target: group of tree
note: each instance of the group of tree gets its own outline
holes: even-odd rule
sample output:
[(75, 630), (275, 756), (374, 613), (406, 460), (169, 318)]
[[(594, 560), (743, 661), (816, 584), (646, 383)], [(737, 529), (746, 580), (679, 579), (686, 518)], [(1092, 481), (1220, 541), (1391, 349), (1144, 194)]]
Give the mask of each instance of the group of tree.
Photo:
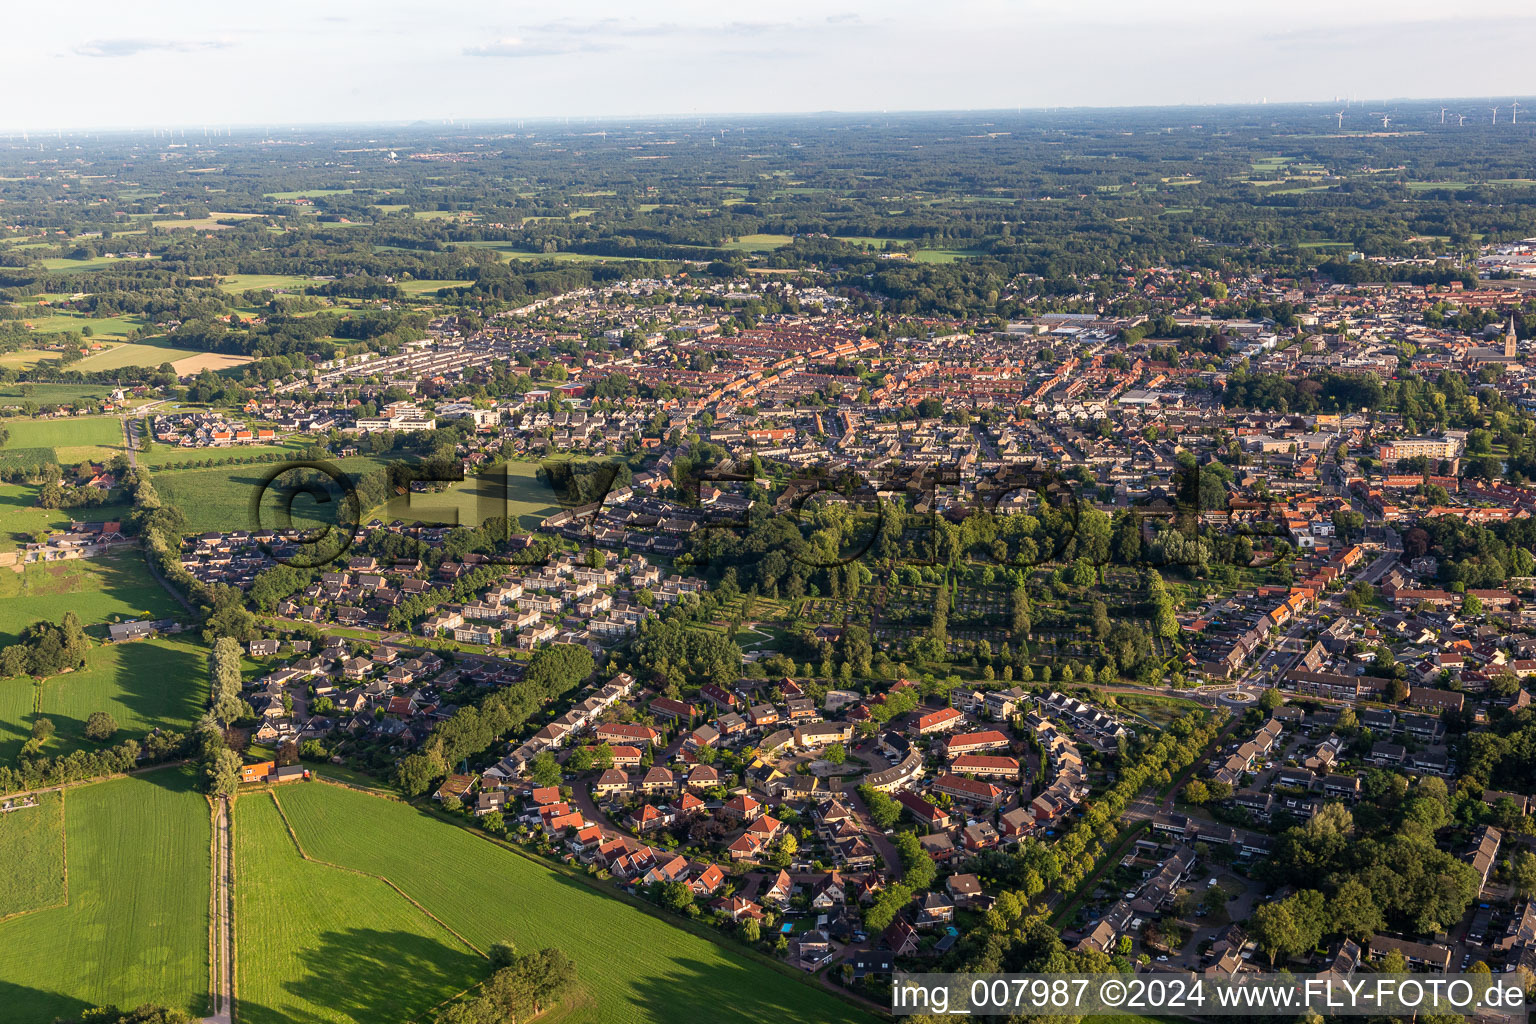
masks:
[(492, 693), (478, 706), (461, 707), (451, 718), (438, 724), (420, 751), (402, 758), (394, 773), (397, 786), (410, 797), (422, 794), (463, 759), (478, 756), (498, 740), (521, 729), (543, 705), (571, 691), (594, 670), (592, 654), (580, 645), (554, 644), (537, 651), (522, 679)]
[(84, 667), (90, 642), (75, 611), (66, 611), (59, 625), (40, 620), (26, 627), (18, 639), (0, 650), (0, 678), (24, 675), (43, 677)]
[(453, 1004), (436, 1016), (437, 1024), (523, 1024), (553, 1008), (577, 986), (577, 968), (561, 949), (549, 947), (524, 955), (517, 954), (509, 944), (499, 944), (491, 949), (490, 959), (495, 970), (473, 997)]

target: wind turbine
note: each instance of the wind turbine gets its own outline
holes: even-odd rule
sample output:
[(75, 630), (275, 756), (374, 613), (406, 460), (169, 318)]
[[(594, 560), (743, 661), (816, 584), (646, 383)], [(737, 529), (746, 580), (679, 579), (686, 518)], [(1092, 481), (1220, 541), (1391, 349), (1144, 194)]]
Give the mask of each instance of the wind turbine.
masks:
[(1518, 100), (1512, 102), (1511, 107), (1511, 124), (1517, 124), (1517, 122), (1519, 107)]
[(1492, 114), (1492, 124), (1497, 125), (1497, 115), (1500, 109), (1498, 106), (1490, 107)]
[(1344, 112), (1342, 110), (1336, 113), (1337, 123), (1337, 127), (1340, 131), (1342, 128), (1342, 117), (1344, 116)]
[(1445, 124), (1447, 108), (1440, 108), (1440, 124)]
[(1382, 127), (1387, 128), (1390, 124), (1391, 120), (1389, 114), (1383, 114), (1382, 119)]
[(1458, 127), (1464, 126), (1465, 122), (1467, 118), (1467, 115), (1458, 114), (1454, 116), (1458, 117)]

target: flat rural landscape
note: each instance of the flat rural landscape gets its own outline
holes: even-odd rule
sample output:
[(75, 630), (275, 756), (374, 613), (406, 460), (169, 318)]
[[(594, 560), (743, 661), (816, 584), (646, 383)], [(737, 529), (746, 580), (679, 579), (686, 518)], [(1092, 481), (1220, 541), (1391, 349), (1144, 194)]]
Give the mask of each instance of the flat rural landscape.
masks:
[[(12, 843), (7, 832), (0, 832), (0, 844), (25, 856), (23, 878), (7, 863), (5, 903), (37, 908), (0, 921), (0, 982), (8, 1019), (39, 1022), (77, 1015), (93, 1005), (135, 1006), (153, 1002), (200, 1014), (207, 1007), (209, 812), (190, 771), (168, 768), (141, 777), (85, 785), (32, 809), (11, 812), (6, 819), (35, 814), (43, 819), (27, 842)], [(60, 849), (67, 851), (67, 867), (61, 876)], [(62, 885), (54, 889), (48, 879), (60, 879)]]

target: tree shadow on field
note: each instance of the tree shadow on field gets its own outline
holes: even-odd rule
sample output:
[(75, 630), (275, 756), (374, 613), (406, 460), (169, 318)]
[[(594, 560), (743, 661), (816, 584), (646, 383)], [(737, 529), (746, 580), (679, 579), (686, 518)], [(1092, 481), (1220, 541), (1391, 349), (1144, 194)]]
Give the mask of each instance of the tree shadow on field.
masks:
[[(207, 702), (207, 670), (205, 660), (190, 648), (140, 641), (93, 649), (92, 658), (100, 658), (110, 653), (117, 659), (111, 670), (117, 708), (103, 699), (101, 707), (80, 707), (81, 715), (77, 717), (49, 709), (50, 701), (45, 693), (42, 716), (53, 719), (61, 735), (78, 748), (93, 750), (132, 738), (141, 741), (154, 728), (185, 733), (198, 718)], [(85, 717), (95, 711), (106, 711), (118, 718), (120, 730), (103, 745), (84, 736)], [(73, 673), (50, 677), (45, 686), (66, 689), (74, 682)], [(126, 709), (137, 721), (125, 721), (121, 709)]]
[(92, 1004), (71, 996), (55, 992), (48, 992), (0, 979), (0, 1014), (6, 1021), (46, 1023), (60, 1018), (69, 1019), (77, 1018), (90, 1008)]
[(707, 963), (685, 958), (674, 958), (672, 970), (662, 974), (637, 976), (630, 982), (631, 1004), (655, 1021), (707, 1021), (716, 1024), (759, 1024), (764, 1021), (793, 1021), (808, 1024), (874, 1024), (875, 1014), (860, 1010), (820, 987), (818, 980), (807, 974), (804, 982), (780, 975), (766, 967), (754, 972), (739, 961), (732, 963)]
[[(612, 938), (619, 949), (627, 942), (650, 941), (663, 944), (669, 969), (653, 975), (648, 966), (631, 965), (620, 983), (609, 988), (596, 983), (582, 968), (591, 964), (589, 958), (567, 949), (576, 963), (579, 983), (601, 1003), (619, 999), (637, 1012), (618, 1017), (624, 1019), (717, 1024), (760, 1024), (765, 1021), (802, 1022), (806, 1024), (874, 1024), (876, 1016), (846, 1002), (821, 987), (817, 979), (808, 974), (802, 979), (794, 972), (781, 973), (770, 965), (754, 962), (726, 947), (721, 949), (720, 961), (702, 962), (681, 951), (670, 955), (673, 939), (682, 939), (684, 929), (661, 916), (650, 921), (644, 930)], [(618, 898), (594, 891), (585, 882), (549, 868), (551, 881), (600, 899)], [(688, 941), (710, 943), (708, 938), (692, 935)]]
[[(298, 999), (333, 1010), (363, 1024), (413, 1019), (443, 1000), (489, 976), (491, 965), (444, 932), (441, 939), (404, 932), (356, 928), (321, 933), (317, 944), (301, 953), (309, 972), (283, 982), (283, 987)], [(252, 1020), (265, 1018), (247, 1005), (240, 1016)]]

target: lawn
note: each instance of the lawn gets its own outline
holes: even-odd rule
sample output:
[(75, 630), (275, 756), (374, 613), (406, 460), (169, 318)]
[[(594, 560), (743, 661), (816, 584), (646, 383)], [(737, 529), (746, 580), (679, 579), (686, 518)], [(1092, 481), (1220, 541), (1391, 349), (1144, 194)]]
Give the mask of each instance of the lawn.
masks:
[(503, 516), (518, 522), (526, 529), (536, 526), (538, 521), (558, 510), (557, 495), (548, 484), (536, 478), (538, 464), (530, 462), (506, 462), (505, 487), (498, 469), (451, 484), (445, 492), (401, 495), (390, 499), (379, 514), (388, 519), (418, 520), (427, 523), (478, 526), (487, 518)]
[(53, 448), (58, 452), (61, 464), (70, 465), (88, 458), (97, 461), (109, 459), (123, 449), (124, 438), (120, 419), (110, 416), (90, 416), (41, 419), (17, 418), (4, 421), (9, 434), (5, 449), (38, 448)]
[(63, 829), (63, 793), (51, 792), (37, 795), (37, 806), (19, 808), (0, 815), (0, 921), (21, 914), (62, 905), (66, 899)]
[[(115, 780), (71, 789), (64, 805), (67, 832), (68, 904), (0, 922), (0, 998), (4, 1019), (12, 1024), (47, 1024), (59, 1016), (75, 1017), (93, 1005), (133, 1006), (159, 1002), (201, 1016), (208, 1008), (209, 811), (205, 799), (195, 791), (191, 770), (165, 769), (140, 777)], [(57, 855), (40, 848), (31, 867), (41, 874), (51, 873)]]
[[(263, 491), (264, 481), (279, 464), (258, 464), (244, 466), (228, 465), (202, 469), (181, 469), (157, 473), (153, 481), (163, 500), (183, 511), (188, 532), (270, 528), (287, 525), (283, 518), (284, 506), (275, 487)], [(335, 521), (335, 509), (345, 500), (338, 486), (327, 490), (325, 502), (318, 502), (305, 495), (298, 496), (287, 509), (295, 526), (302, 526)], [(355, 479), (386, 464), (384, 460), (366, 457), (332, 460), (342, 471)], [(259, 517), (253, 514), (251, 504), (253, 496), (263, 496)], [(278, 483), (292, 481), (291, 475)]]
[[(36, 503), (39, 486), (31, 484), (0, 484), (0, 551), (12, 551), (19, 544), (30, 539), (37, 530), (62, 530), (74, 519), (81, 521), (102, 521), (126, 516), (130, 510), (128, 506), (119, 504), (68, 510), (39, 508)], [(9, 576), (0, 573), (0, 599), (5, 594)], [(0, 624), (0, 633), (4, 633), (4, 626)]]
[(108, 557), (26, 565), (21, 572), (0, 568), (0, 645), (11, 643), (26, 626), (40, 619), (59, 622), (67, 611), (74, 611), (91, 633), (104, 637), (105, 629), (89, 629), (94, 625), (141, 618), (159, 619), (176, 616), (182, 609), (149, 572), (141, 551), (129, 548)]
[[(299, 841), (311, 857), (385, 877), (479, 950), (508, 939), (524, 950), (558, 945), (575, 961), (584, 997), (565, 1020), (588, 1022), (710, 1021), (714, 1024), (752, 1024), (767, 1020), (837, 1022), (872, 1021), (872, 1017), (807, 984), (594, 890), (587, 885), (404, 804), (319, 782), (282, 789), (278, 796)], [(242, 944), (242, 976), (248, 983), (253, 971), (281, 970), (250, 959), (267, 957), (266, 945)], [(367, 987), (367, 976), (316, 989), (326, 998)], [(308, 905), (336, 903), (335, 898), (309, 891)], [(293, 862), (272, 862), (266, 869), (276, 875), (291, 871)]]
[(236, 870), (237, 996), (239, 1019), (246, 1024), (310, 1021), (351, 1022), (402, 1021), (412, 1019), (489, 975), (488, 962), (381, 880), (300, 858), (276, 805), (267, 794), (253, 793), (237, 799), (235, 821)]
[(40, 686), (38, 714), (53, 721), (58, 731), (43, 750), (52, 756), (78, 749), (94, 749), (99, 746), (83, 734), (90, 713), (106, 710), (117, 722), (120, 729), (111, 742), (132, 738), (140, 739), (155, 728), (185, 732), (208, 706), (209, 688), (205, 648), (188, 641), (160, 638), (97, 647), (88, 652), (84, 669), (47, 678)]

